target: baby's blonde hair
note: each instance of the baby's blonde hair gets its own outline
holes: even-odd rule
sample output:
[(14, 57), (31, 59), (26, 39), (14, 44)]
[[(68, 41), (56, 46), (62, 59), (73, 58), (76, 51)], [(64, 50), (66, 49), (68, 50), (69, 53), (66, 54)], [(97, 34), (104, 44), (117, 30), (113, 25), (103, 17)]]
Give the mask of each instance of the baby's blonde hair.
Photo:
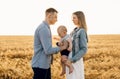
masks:
[(62, 30), (63, 32), (67, 32), (67, 30), (66, 26), (62, 25), (60, 25), (57, 29), (57, 31)]

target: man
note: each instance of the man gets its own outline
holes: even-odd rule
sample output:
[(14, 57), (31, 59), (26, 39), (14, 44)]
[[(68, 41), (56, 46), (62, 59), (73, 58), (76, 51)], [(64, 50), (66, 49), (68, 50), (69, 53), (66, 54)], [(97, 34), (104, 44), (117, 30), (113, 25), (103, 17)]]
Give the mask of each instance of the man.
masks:
[(46, 13), (45, 17), (45, 21), (42, 22), (37, 28), (35, 32), (34, 39), (34, 54), (32, 60), (32, 67), (34, 74), (33, 79), (51, 79), (51, 70), (50, 66), (52, 58), (52, 54), (58, 53), (58, 52), (63, 50), (67, 48), (67, 43), (63, 42), (65, 43), (63, 43), (64, 45), (60, 47), (52, 47), (52, 40), (50, 26), (48, 25), (52, 25), (55, 24), (56, 20), (57, 22), (57, 12), (58, 14), (57, 10), (54, 9), (54, 8), (50, 8), (46, 10), (45, 15)]

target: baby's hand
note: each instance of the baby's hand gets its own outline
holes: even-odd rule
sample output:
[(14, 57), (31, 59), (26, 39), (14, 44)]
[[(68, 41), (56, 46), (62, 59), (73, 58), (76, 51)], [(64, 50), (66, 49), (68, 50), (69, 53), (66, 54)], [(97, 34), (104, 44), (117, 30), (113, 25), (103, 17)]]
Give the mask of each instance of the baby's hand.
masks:
[(54, 37), (52, 38), (55, 40), (60, 41), (60, 38)]

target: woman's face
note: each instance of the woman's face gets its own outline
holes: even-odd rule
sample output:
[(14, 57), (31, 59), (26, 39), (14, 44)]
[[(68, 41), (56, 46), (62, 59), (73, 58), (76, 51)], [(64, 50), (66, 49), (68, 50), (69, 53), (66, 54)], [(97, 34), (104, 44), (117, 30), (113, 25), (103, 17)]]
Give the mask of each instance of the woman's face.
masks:
[(75, 25), (79, 25), (78, 19), (76, 15), (74, 13), (72, 16), (72, 20)]

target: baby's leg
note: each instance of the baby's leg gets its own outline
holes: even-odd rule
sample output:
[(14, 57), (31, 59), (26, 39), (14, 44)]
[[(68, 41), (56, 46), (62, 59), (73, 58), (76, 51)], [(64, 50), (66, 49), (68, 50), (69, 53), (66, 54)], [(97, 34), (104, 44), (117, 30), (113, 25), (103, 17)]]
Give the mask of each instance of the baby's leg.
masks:
[(71, 62), (69, 60), (68, 62), (68, 57), (64, 55), (62, 57), (62, 61), (65, 65), (66, 66), (69, 68), (69, 73), (72, 73), (74, 68), (73, 67)]
[(65, 74), (66, 72), (66, 67), (64, 61), (66, 61), (67, 57), (66, 59), (67, 56), (66, 55), (62, 55), (61, 58), (62, 71), (60, 75), (61, 76)]
[(66, 72), (65, 64), (62, 62), (61, 63), (62, 67), (62, 71), (60, 75), (61, 76), (65, 74)]
[(69, 68), (69, 74), (72, 73), (74, 68), (73, 67), (71, 62), (67, 60), (63, 63)]

